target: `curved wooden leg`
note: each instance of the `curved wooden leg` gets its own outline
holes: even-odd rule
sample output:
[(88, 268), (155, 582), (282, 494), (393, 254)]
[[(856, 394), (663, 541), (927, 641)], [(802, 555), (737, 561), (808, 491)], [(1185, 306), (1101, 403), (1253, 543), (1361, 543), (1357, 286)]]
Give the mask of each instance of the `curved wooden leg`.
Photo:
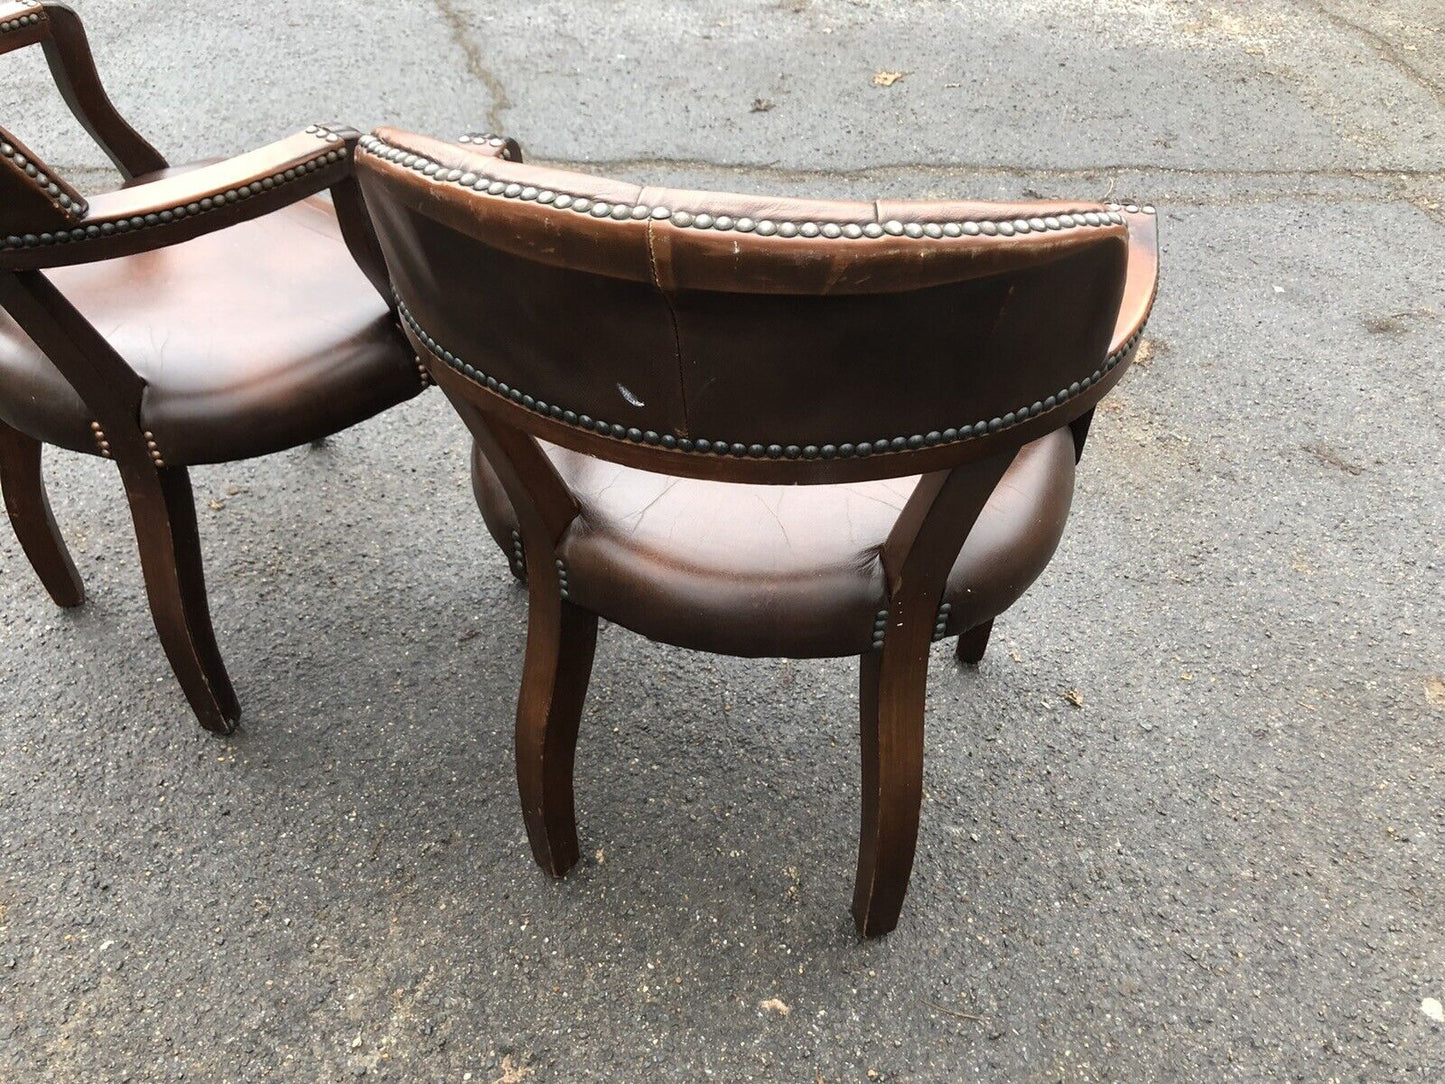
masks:
[(0, 421), (0, 484), (6, 509), (19, 543), (45, 588), (57, 605), (67, 608), (79, 606), (85, 601), (83, 584), (66, 547), (49, 505), (41, 468), (42, 444)]
[(922, 791), (927, 650), (925, 634), (923, 651), (891, 650), (891, 645), (861, 657), (860, 696), (862, 770), (862, 822), (857, 876), (852, 910), (860, 935), (872, 938), (889, 932), (896, 926), (909, 882), (918, 831)]
[(560, 599), (554, 582), (541, 575), (532, 578), (527, 646), (516, 723), (515, 749), (518, 786), (528, 837), (536, 861), (549, 875), (562, 876), (577, 862), (579, 855), (573, 797), (573, 763), (578, 732), (595, 649), (598, 616)]
[(977, 665), (984, 656), (989, 640), (994, 620), (990, 620), (967, 631), (960, 636), (957, 643), (956, 654), (958, 661), (971, 665)]
[(142, 567), (153, 619), (164, 649), (186, 697), (203, 728), (224, 735), (233, 731), (240, 717), (240, 707), (214, 638), (205, 587), (200, 544), (191, 486), (186, 469), (178, 467), (137, 467), (123, 472), (139, 547)]

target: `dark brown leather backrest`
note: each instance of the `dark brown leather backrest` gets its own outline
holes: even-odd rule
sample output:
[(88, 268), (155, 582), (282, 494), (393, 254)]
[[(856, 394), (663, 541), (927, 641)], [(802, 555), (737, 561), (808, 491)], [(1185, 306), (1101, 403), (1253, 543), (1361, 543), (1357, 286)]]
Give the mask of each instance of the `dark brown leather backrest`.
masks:
[[(357, 167), (408, 327), (421, 347), (516, 405), (514, 423), (553, 442), (674, 473), (696, 473), (679, 455), (729, 458), (736, 478), (820, 482), (838, 474), (809, 466), (855, 459), (850, 476), (905, 475), (971, 457), (970, 444), (999, 445), (1066, 424), (1093, 404), (1087, 390), (1108, 373), (1110, 342), (1125, 285), (1129, 233), (1119, 212), (1090, 204), (868, 203), (782, 199), (651, 188), (482, 156), (463, 146), (383, 129), (362, 142)], [(748, 472), (747, 462), (769, 462), (773, 469)]]

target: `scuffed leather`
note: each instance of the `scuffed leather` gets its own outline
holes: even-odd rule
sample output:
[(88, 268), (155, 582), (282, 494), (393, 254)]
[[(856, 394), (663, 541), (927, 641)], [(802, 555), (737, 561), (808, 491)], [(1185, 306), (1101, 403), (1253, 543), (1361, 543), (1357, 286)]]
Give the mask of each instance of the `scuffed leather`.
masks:
[[(876, 613), (888, 605), (879, 551), (918, 479), (911, 477), (839, 485), (765, 486), (682, 479), (628, 468), (551, 445), (542, 444), (582, 509), (559, 544), (573, 601), (647, 637), (687, 648), (748, 657), (832, 657), (868, 651)], [(951, 571), (944, 600), (952, 604), (948, 632), (954, 635), (995, 616), (1014, 603), (1045, 568), (1063, 534), (1075, 478), (1074, 444), (1067, 428), (1024, 446), (993, 493)], [(472, 485), (488, 529), (505, 554), (511, 556), (516, 518), (492, 468), (474, 447)]]
[[(258, 219), (153, 252), (45, 272), (54, 283), (146, 382), (140, 426), (154, 433), (160, 455), (171, 465), (223, 462), (276, 452), (337, 432), (419, 392), (422, 386), (410, 350), (375, 289), (357, 269), (342, 240), (330, 202), (313, 197)], [(80, 451), (97, 452), (89, 426), (92, 416), (69, 384), (6, 313), (0, 312), (0, 418), (37, 439)], [(185, 172), (177, 168), (137, 179), (137, 185)]]

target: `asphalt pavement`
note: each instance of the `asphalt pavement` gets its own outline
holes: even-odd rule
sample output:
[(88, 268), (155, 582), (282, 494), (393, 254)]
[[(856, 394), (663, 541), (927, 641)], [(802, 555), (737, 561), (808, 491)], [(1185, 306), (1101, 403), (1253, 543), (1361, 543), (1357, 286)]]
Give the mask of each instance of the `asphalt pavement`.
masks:
[[(735, 660), (682, 652), (603, 626), (579, 750), (577, 799), (585, 860), (560, 884), (533, 867), (516, 805), (510, 739), (526, 605), (471, 503), (464, 430), (436, 391), (325, 443), (252, 462), (194, 470), (215, 624), (246, 712), (235, 737), (205, 736), (190, 717), (153, 634), (114, 466), (63, 452), (47, 460), (52, 500), (91, 597), (78, 612), (55, 610), (0, 524), (0, 1081), (791, 1082), (1445, 1080), (1445, 380), (1445, 14), (1437, 0), (869, 2), (435, 2), (200, 5), (164, 0), (78, 0), (115, 102), (174, 161), (236, 153), (316, 121), (514, 134), (534, 159), (661, 183), (815, 195), (1128, 198), (1160, 207), (1162, 290), (1139, 361), (1096, 418), (1067, 534), (1048, 572), (998, 624), (981, 668), (961, 670), (941, 643), (931, 676), (923, 827), (910, 897), (894, 934), (861, 944), (848, 917), (859, 805), (856, 663)], [(0, 120), (93, 193), (115, 183), (30, 54), (0, 57)]]

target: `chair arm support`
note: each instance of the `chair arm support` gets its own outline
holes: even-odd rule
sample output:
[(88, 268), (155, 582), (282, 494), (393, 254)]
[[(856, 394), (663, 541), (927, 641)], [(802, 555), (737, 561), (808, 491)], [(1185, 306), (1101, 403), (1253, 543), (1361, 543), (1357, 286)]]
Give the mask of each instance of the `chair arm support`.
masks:
[(126, 179), (165, 168), (167, 160), (122, 118), (102, 87), (81, 19), (69, 6), (56, 0), (0, 0), (0, 54), (34, 44), (42, 45), (57, 88), (80, 124), (104, 151)]
[(314, 125), (303, 132), (225, 161), (96, 196), (70, 228), (41, 233), (0, 237), (0, 269), (29, 269), (78, 264), (119, 257), (161, 248), (259, 217), (352, 178), (352, 152), (359, 135), (353, 130)]

